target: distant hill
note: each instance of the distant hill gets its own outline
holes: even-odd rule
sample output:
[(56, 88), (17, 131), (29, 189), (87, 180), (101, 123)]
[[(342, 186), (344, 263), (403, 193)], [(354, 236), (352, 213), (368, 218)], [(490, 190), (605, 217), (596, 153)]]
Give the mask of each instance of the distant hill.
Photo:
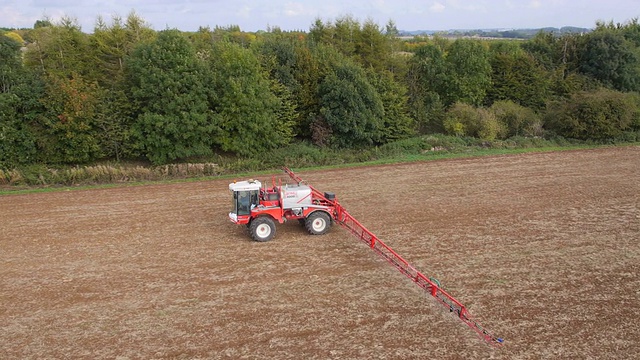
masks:
[(568, 26), (559, 28), (550, 27), (530, 29), (525, 28), (521, 29), (477, 29), (473, 30), (465, 29), (455, 29), (442, 31), (432, 30), (417, 30), (409, 31), (403, 30), (399, 31), (399, 35), (403, 37), (424, 36), (431, 36), (436, 35), (446, 37), (459, 37), (464, 36), (494, 38), (517, 39), (528, 39), (540, 32), (548, 32), (557, 35), (561, 35), (569, 33), (588, 33), (593, 29)]

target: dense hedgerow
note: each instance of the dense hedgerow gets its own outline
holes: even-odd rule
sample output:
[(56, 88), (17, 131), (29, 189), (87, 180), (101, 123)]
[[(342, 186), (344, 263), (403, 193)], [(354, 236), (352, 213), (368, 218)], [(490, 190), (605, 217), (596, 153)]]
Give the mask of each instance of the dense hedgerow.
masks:
[[(439, 134), (425, 135), (396, 141), (376, 147), (359, 149), (344, 149), (319, 147), (305, 141), (269, 151), (252, 157), (220, 156), (196, 163), (178, 163), (159, 166), (137, 163), (115, 163), (84, 166), (62, 167), (53, 167), (42, 165), (32, 165), (9, 169), (0, 169), (0, 185), (37, 187), (105, 184), (209, 177), (272, 170), (277, 170), (284, 166), (292, 168), (304, 168), (322, 166), (335, 166), (377, 161), (382, 162), (428, 159), (432, 156), (446, 156), (458, 154), (472, 155), (478, 151), (495, 150), (534, 149), (572, 146), (598, 143), (567, 139), (548, 131), (544, 137), (535, 137), (515, 136), (502, 140), (485, 140), (468, 136), (451, 136)], [(629, 131), (622, 134), (620, 141), (633, 142), (640, 140), (640, 131)]]
[(638, 117), (638, 109), (637, 96), (604, 89), (593, 92), (581, 92), (573, 95), (569, 98), (552, 103), (545, 117), (545, 123), (548, 129), (552, 130), (564, 137), (583, 140), (610, 141), (619, 138), (626, 132), (633, 131)]
[(16, 185), (37, 186), (102, 184), (165, 180), (172, 179), (180, 179), (207, 176), (214, 176), (222, 174), (219, 164), (209, 163), (181, 163), (158, 166), (153, 166), (118, 164), (113, 164), (54, 168), (41, 165), (33, 165), (7, 170), (0, 169), (0, 185)]

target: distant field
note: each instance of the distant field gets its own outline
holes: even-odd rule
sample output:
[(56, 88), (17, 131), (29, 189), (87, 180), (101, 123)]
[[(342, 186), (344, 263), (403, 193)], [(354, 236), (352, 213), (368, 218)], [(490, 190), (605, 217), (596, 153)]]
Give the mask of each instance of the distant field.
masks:
[(232, 224), (226, 216), (231, 203), (226, 180), (0, 196), (0, 359), (84, 358), (135, 359), (139, 358), (216, 359), (633, 359), (640, 351), (640, 160), (640, 146), (498, 156), (303, 172), (298, 174), (321, 191), (333, 191), (348, 211), (422, 272), (439, 279), (445, 289), (462, 302), (482, 324), (506, 340), (499, 350), (486, 345), (475, 333), (338, 225), (327, 236), (310, 236), (296, 223), (279, 225), (275, 240), (265, 243), (251, 242), (245, 227)]

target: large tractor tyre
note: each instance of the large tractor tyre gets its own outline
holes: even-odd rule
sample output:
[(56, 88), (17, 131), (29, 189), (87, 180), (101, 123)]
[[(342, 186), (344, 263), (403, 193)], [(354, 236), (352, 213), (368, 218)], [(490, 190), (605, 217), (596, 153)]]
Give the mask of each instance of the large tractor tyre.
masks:
[(269, 217), (260, 217), (251, 221), (249, 228), (252, 238), (256, 241), (261, 242), (265, 242), (271, 240), (275, 235), (276, 231), (276, 227), (274, 221)]
[(322, 211), (317, 211), (312, 213), (307, 217), (305, 222), (305, 226), (308, 232), (313, 235), (321, 235), (326, 233), (330, 230), (331, 222), (329, 215)]

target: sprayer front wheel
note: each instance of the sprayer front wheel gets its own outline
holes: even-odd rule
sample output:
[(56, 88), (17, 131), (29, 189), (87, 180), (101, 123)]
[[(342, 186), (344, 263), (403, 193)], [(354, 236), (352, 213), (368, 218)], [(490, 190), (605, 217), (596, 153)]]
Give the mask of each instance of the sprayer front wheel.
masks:
[(274, 221), (269, 217), (260, 217), (253, 220), (250, 225), (249, 229), (252, 237), (255, 241), (261, 242), (265, 242), (271, 240), (275, 235), (276, 231), (276, 227)]

